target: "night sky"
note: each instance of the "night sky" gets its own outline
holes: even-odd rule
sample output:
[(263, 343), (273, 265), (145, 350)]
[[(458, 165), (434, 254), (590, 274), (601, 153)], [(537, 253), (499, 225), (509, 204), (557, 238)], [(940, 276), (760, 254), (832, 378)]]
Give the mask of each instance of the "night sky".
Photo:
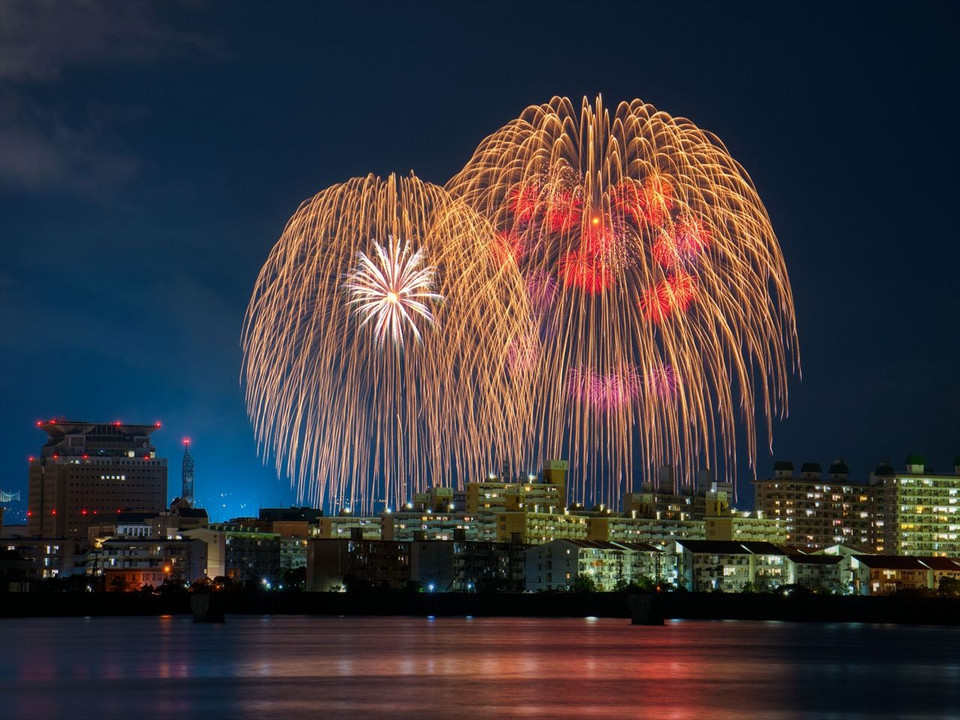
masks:
[[(0, 488), (27, 493), (27, 460), (46, 440), (34, 423), (51, 417), (164, 424), (153, 437), (160, 455), (170, 458), (170, 495), (178, 494), (182, 437), (193, 440), (199, 502), (218, 520), (293, 501), (293, 493), (258, 458), (241, 393), (239, 336), (242, 317), (259, 268), (297, 204), (331, 184), (368, 173), (410, 172), (441, 185), (465, 163), (478, 143), (528, 106), (558, 96), (603, 95), (606, 105), (638, 97), (717, 134), (752, 176), (778, 234), (794, 290), (803, 372), (790, 386), (790, 417), (774, 426), (774, 453), (758, 457), (759, 474), (769, 474), (773, 458), (824, 463), (843, 456), (858, 480), (879, 462), (921, 452), (940, 471), (960, 452), (960, 251), (957, 232), (960, 27), (955, 3), (795, 3), (592, 3), (588, 4), (212, 2), (4, 2), (0, 11)], [(748, 505), (750, 476), (745, 466), (739, 480)], [(11, 506), (13, 522), (26, 502)]]

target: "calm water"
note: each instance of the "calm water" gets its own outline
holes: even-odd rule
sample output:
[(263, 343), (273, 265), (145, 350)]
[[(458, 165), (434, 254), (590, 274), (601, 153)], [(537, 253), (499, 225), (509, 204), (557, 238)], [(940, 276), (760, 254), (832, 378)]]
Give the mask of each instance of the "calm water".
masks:
[(633, 627), (619, 619), (534, 619), (254, 617), (230, 616), (225, 625), (197, 625), (182, 617), (0, 620), (0, 717), (5, 718), (220, 718), (679, 718), (957, 718), (960, 714), (960, 628), (675, 621), (659, 628)]

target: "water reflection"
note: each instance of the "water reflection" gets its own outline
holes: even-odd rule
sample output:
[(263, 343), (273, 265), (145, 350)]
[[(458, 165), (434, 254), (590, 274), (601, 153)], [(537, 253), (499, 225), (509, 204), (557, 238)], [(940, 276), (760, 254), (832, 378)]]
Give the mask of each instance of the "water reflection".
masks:
[(819, 718), (874, 717), (950, 718), (960, 706), (960, 630), (950, 628), (731, 622), (673, 622), (662, 628), (632, 627), (625, 620), (597, 619), (383, 618), (231, 617), (226, 625), (195, 625), (186, 618), (29, 619), (0, 621), (0, 717), (29, 719), (184, 715), (213, 718), (377, 717), (406, 718)]

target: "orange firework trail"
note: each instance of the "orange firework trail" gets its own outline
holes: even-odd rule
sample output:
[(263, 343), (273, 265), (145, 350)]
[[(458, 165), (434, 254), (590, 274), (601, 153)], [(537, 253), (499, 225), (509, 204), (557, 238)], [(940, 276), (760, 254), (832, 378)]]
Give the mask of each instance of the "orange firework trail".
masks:
[(700, 466), (736, 468), (736, 418), (745, 422), (747, 453), (753, 465), (757, 449), (756, 415), (765, 417), (767, 442), (772, 445), (772, 417), (786, 412), (788, 375), (800, 369), (792, 293), (782, 255), (769, 218), (748, 175), (715, 136), (638, 100), (619, 104), (611, 114), (598, 97), (593, 104), (584, 98), (579, 113), (566, 98), (555, 98), (546, 104), (527, 108), (520, 117), (484, 140), (463, 170), (446, 187), (489, 220), (502, 238), (493, 255), (516, 264), (530, 292), (540, 347), (533, 390), (535, 422), (528, 438), (533, 455), (556, 458), (567, 452), (582, 481), (573, 486), (578, 499), (617, 501), (622, 490), (631, 488), (635, 453), (647, 469), (671, 463), (688, 483)]
[(242, 338), (247, 406), (261, 452), (273, 454), (278, 474), (286, 469), (299, 496), (318, 505), (327, 501), (370, 512), (379, 503), (395, 506), (430, 485), (462, 482), (505, 464), (517, 468), (525, 448), (525, 430), (531, 423), (530, 379), (510, 366), (507, 347), (523, 347), (535, 333), (525, 283), (513, 261), (506, 262), (490, 222), (442, 189), (413, 177), (380, 179), (371, 175), (329, 188), (302, 204), (288, 223), (260, 273), (246, 313)]

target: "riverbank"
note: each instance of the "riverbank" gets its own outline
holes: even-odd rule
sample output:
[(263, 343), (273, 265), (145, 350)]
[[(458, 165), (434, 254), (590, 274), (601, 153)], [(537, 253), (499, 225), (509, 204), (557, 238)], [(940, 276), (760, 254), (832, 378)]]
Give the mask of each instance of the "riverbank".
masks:
[[(226, 615), (303, 615), (589, 617), (630, 618), (628, 593), (487, 594), (374, 592), (361, 594), (345, 593), (265, 592), (261, 593), (217, 593), (217, 599)], [(655, 601), (666, 619), (769, 620), (800, 622), (843, 622), (960, 625), (960, 598), (929, 597), (903, 593), (876, 597), (849, 597), (812, 595), (687, 593), (656, 594)], [(114, 616), (191, 614), (189, 593), (154, 596), (118, 593), (8, 593), (0, 598), (0, 617)]]

